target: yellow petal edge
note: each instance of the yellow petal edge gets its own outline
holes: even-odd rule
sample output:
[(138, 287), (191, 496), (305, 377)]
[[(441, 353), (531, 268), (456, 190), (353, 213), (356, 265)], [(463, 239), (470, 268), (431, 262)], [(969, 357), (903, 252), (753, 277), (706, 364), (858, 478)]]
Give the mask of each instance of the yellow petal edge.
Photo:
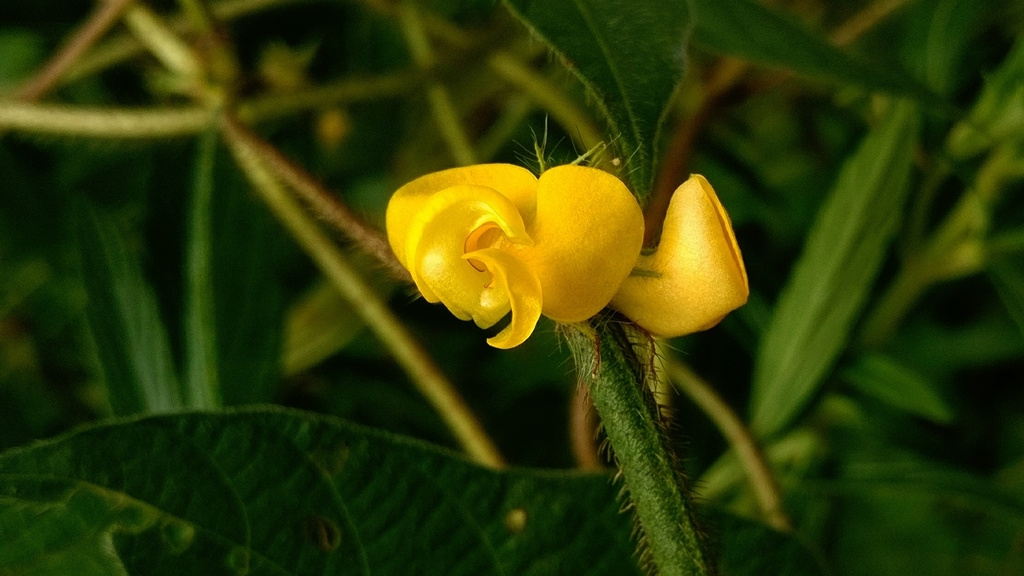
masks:
[(749, 293), (747, 275), (729, 217), (711, 185), (703, 176), (693, 175), (674, 192), (669, 206), (659, 246), (653, 254), (639, 257), (636, 272), (624, 281), (611, 303), (611, 307), (618, 310), (654, 335), (665, 337), (680, 336), (714, 327), (726, 314), (746, 303)]

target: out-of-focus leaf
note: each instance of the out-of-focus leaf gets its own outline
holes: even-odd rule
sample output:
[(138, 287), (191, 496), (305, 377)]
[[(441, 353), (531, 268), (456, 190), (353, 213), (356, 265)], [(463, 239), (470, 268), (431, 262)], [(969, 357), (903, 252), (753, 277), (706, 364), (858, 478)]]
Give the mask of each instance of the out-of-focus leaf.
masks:
[[(365, 328), (365, 323), (349, 301), (327, 282), (319, 282), (291, 307), (286, 320), (282, 356), (282, 369), (285, 376), (293, 375), (317, 364), (334, 354), (351, 342)], [(376, 261), (369, 262), (366, 255), (356, 252), (351, 255), (354, 264), (366, 273), (365, 277), (380, 297), (386, 299), (396, 288), (396, 282), (388, 275), (375, 273)]]
[(868, 354), (860, 358), (854, 365), (843, 371), (844, 378), (860, 392), (914, 415), (923, 417), (938, 423), (950, 423), (954, 417), (954, 411), (936, 391), (926, 378), (891, 358), (880, 354)]
[(799, 576), (819, 576), (827, 573), (813, 553), (794, 536), (777, 532), (762, 524), (730, 514), (718, 512), (712, 516), (716, 532), (720, 534), (720, 572), (732, 576), (755, 576), (776, 575)]
[(45, 45), (40, 35), (28, 30), (10, 29), (0, 31), (0, 94), (17, 87), (19, 83), (28, 77), (45, 55)]
[(266, 208), (253, 198), (246, 183), (224, 150), (218, 153), (213, 204), (213, 269), (219, 384), (222, 401), (226, 405), (273, 402), (278, 394), (284, 308), (280, 263), (286, 240), (282, 228), (272, 218)]
[(964, 57), (972, 51), (972, 45), (980, 30), (982, 17), (998, 9), (995, 5), (999, 0), (926, 0), (913, 3), (909, 10), (907, 29), (904, 39), (904, 52), (909, 67), (933, 89), (945, 96), (956, 94), (962, 83), (974, 79), (965, 77), (966, 73), (975, 72), (975, 68), (967, 64)]
[(991, 262), (988, 268), (988, 274), (1008, 312), (1010, 316), (1020, 329), (1024, 336), (1024, 273), (1019, 267), (1015, 267), (1008, 261)]
[(752, 422), (755, 432), (762, 437), (776, 433), (788, 424), (814, 394), (845, 344), (852, 326), (885, 257), (889, 241), (900, 221), (910, 173), (912, 148), (917, 138), (918, 117), (913, 105), (903, 100), (893, 104), (879, 127), (870, 134), (844, 166), (833, 190), (823, 205), (809, 234), (803, 252), (779, 298), (771, 323), (763, 338), (756, 361), (752, 397)]
[[(414, 441), (329, 419), (265, 407), (219, 415), (197, 414), (155, 417), (100, 426), (0, 456), (0, 528), (0, 564), (29, 572), (63, 552), (44, 545), (47, 534), (63, 533), (61, 544), (88, 542), (94, 555), (105, 549), (116, 556), (129, 574), (334, 574), (543, 575), (638, 575), (628, 516), (619, 513), (618, 489), (607, 475), (522, 470), (498, 472), (472, 465), (454, 454)], [(112, 541), (97, 536), (114, 532)], [(39, 516), (40, 509), (58, 512)]]
[(365, 327), (365, 323), (352, 306), (335, 288), (325, 282), (320, 282), (311, 289), (298, 301), (290, 309), (286, 322), (283, 350), (282, 367), (284, 376), (294, 375), (319, 363), (345, 346)]
[(81, 245), (82, 277), (89, 299), (86, 309), (89, 327), (96, 345), (110, 407), (116, 415), (169, 411), (181, 408), (181, 397), (165, 330), (152, 289), (145, 279), (136, 256), (128, 251), (115, 226), (100, 213), (83, 203), (80, 210), (79, 235)]
[(1019, 534), (1024, 525), (1024, 502), (992, 481), (958, 470), (913, 464), (876, 463), (851, 466), (840, 481), (816, 483), (809, 486), (811, 490), (822, 489), (836, 497), (840, 514), (835, 535), (837, 564), (845, 567), (844, 573), (859, 576), (959, 576), (963, 574), (1014, 574), (1021, 565), (1022, 555), (1018, 545)]
[(565, 60), (567, 66), (579, 76), (605, 110), (634, 189), (643, 199), (650, 189), (653, 176), (652, 166), (657, 160), (657, 136), (664, 113), (684, 73), (686, 45), (690, 25), (689, 2), (674, 0), (650, 0), (640, 3), (623, 0), (504, 0), (515, 14)]
[(1024, 37), (1020, 37), (1016, 42), (1010, 53), (996, 71), (987, 77), (979, 97), (967, 118), (956, 125), (950, 134), (947, 146), (951, 154), (960, 158), (968, 158), (979, 154), (1000, 142), (1011, 137), (1024, 138)]
[(941, 99), (911, 77), (894, 70), (868, 64), (836, 47), (826, 39), (808, 29), (789, 16), (751, 0), (694, 0), (694, 42), (708, 49), (761, 64), (783, 68), (806, 76), (827, 79), (862, 86), (866, 88), (907, 95), (927, 102), (940, 103)]
[(220, 405), (216, 335), (216, 321), (214, 305), (211, 235), (212, 237), (212, 198), (214, 191), (214, 170), (217, 153), (217, 131), (211, 130), (201, 138), (196, 159), (194, 180), (191, 192), (186, 242), (185, 269), (184, 338), (184, 381), (185, 405), (192, 408), (209, 409)]

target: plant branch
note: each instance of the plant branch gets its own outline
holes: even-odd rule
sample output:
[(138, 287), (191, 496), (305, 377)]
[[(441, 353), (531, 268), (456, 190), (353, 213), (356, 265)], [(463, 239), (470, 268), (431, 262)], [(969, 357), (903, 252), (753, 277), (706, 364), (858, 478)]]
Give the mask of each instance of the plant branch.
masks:
[(214, 114), (211, 110), (195, 107), (137, 110), (114, 108), (87, 108), (62, 105), (50, 105), (7, 102), (0, 105), (0, 131), (11, 130), (30, 132), (108, 138), (162, 138), (192, 135), (202, 131), (208, 126)]
[[(59, 83), (63, 84), (74, 81), (96, 73), (130, 59), (145, 52), (146, 48), (137, 38), (130, 34), (123, 34), (114, 37), (98, 45), (70, 67)], [(214, 3), (210, 7), (211, 15), (219, 21), (228, 21), (272, 7), (310, 1), (312, 0), (229, 0)], [(169, 19), (168, 26), (172, 31), (179, 33), (186, 31), (189, 25), (188, 19), (183, 15), (178, 15)]]
[(81, 56), (115, 23), (123, 11), (133, 0), (100, 0), (89, 18), (34, 77), (20, 87), (13, 95), (16, 100), (33, 101), (42, 97), (54, 87)]
[(586, 382), (618, 465), (633, 509), (643, 534), (641, 542), (641, 564), (652, 562), (654, 571), (662, 576), (704, 576), (709, 573), (703, 539), (693, 518), (689, 492), (679, 464), (671, 448), (646, 384), (648, 361), (637, 357), (625, 324), (598, 319), (588, 324), (563, 327), (573, 351), (581, 378)]
[(753, 435), (738, 416), (707, 382), (702, 379), (687, 366), (674, 358), (665, 358), (665, 365), (669, 379), (705, 413), (719, 429), (737, 455), (744, 470), (756, 500), (767, 523), (778, 531), (792, 532), (792, 525), (783, 508), (781, 492), (777, 481)]
[(191, 80), (199, 78), (202, 72), (202, 68), (197, 58), (188, 45), (183, 42), (155, 13), (145, 6), (136, 3), (131, 5), (124, 13), (124, 21), (135, 37), (169, 70), (175, 73), (184, 79)]
[(235, 118), (225, 117), (221, 124), (221, 131), (239, 165), (266, 204), (339, 292), (351, 302), (367, 324), (405, 370), (416, 387), (439, 413), (468, 455), (481, 464), (496, 468), (504, 466), (504, 461), (497, 449), (458, 393), (429, 356), (383, 302), (358, 274), (339, 249), (292, 198), (263, 162), (263, 157), (247, 136), (247, 132)]
[(386, 238), (375, 229), (360, 218), (334, 194), (298, 165), (287, 158), (276, 148), (241, 124), (233, 124), (232, 132), (234, 137), (243, 141), (249, 150), (286, 185), (296, 192), (315, 214), (333, 228), (341, 232), (384, 265), (393, 276), (405, 282), (412, 282), (408, 272), (395, 257)]

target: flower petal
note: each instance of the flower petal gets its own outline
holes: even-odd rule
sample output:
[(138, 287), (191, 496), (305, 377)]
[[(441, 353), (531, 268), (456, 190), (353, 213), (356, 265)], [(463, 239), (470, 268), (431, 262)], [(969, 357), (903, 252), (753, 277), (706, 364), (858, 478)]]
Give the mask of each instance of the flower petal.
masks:
[(401, 263), (408, 268), (409, 264), (406, 252), (406, 240), (409, 228), (424, 204), (435, 194), (450, 187), (469, 184), (487, 187), (497, 191), (511, 201), (526, 222), (531, 221), (535, 210), (537, 179), (531, 172), (522, 167), (506, 164), (484, 164), (450, 169), (425, 175), (406, 184), (397, 190), (389, 201), (386, 218), (386, 230), (393, 250)]
[(495, 336), (486, 341), (495, 348), (506, 349), (517, 346), (526, 340), (533, 332), (541, 314), (542, 306), (542, 296), (541, 285), (535, 274), (523, 263), (510, 254), (496, 248), (488, 248), (466, 254), (463, 258), (476, 260), (484, 264), (494, 277), (492, 285), (485, 290), (485, 297), (492, 293), (503, 292), (511, 308), (511, 323)]
[(654, 254), (640, 257), (637, 273), (626, 279), (610, 304), (645, 329), (658, 336), (673, 337), (707, 329), (718, 323), (726, 314), (744, 304), (749, 294), (746, 272), (729, 217), (712, 187), (703, 176), (693, 175), (675, 191), (669, 206), (660, 244)]
[(635, 265), (643, 241), (643, 217), (638, 204), (624, 184), (616, 177), (598, 169), (572, 165), (565, 165), (552, 168), (543, 173), (538, 183), (536, 217), (527, 229), (535, 244), (528, 247), (510, 247), (538, 277), (543, 291), (543, 313), (555, 320), (565, 322), (578, 322), (589, 318), (606, 306)]
[(477, 268), (463, 257), (466, 251), (467, 240), (478, 228), (496, 226), (502, 232), (504, 242), (531, 244), (519, 213), (509, 199), (492, 189), (480, 186), (460, 185), (436, 192), (422, 206), (407, 230), (405, 253), (410, 256), (409, 270), (416, 284), (427, 301), (444, 303), (454, 315), (463, 320), (473, 319), (480, 327), (490, 327), (509, 311), (508, 297), (482, 300), (481, 296), (494, 277), (491, 272)]

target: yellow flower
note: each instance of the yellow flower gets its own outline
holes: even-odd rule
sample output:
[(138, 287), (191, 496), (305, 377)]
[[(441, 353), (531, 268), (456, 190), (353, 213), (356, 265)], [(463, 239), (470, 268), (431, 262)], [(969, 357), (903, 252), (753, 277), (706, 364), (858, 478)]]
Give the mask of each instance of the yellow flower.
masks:
[(661, 245), (652, 256), (640, 256), (644, 221), (638, 204), (620, 179), (598, 169), (569, 165), (547, 169), (539, 179), (523, 168), (503, 163), (451, 169), (423, 176), (401, 187), (393, 196), (387, 209), (387, 228), (390, 245), (428, 302), (441, 302), (457, 317), (487, 329), (511, 312), (510, 324), (487, 342), (498, 348), (514, 348), (532, 334), (541, 313), (559, 322), (581, 322), (610, 304), (656, 335), (674, 336), (709, 327), (746, 300), (746, 276), (727, 215), (707, 181), (698, 175), (679, 188), (671, 203)]

